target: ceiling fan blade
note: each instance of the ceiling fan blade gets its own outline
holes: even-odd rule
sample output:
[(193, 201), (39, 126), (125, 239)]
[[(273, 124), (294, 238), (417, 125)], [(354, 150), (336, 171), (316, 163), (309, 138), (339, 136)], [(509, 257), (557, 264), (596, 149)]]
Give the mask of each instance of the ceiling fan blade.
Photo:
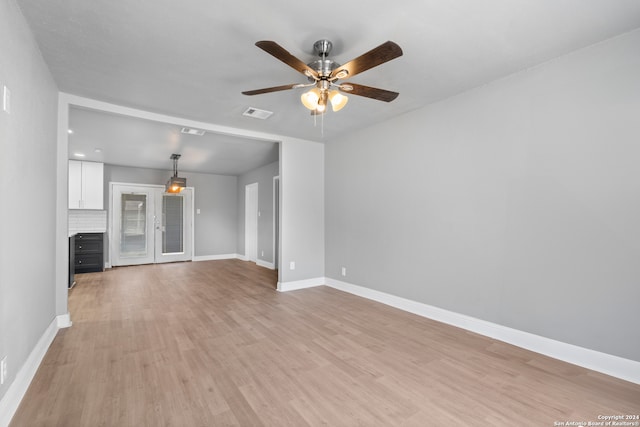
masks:
[[(331, 74), (332, 79), (339, 78), (352, 77), (360, 73), (389, 61), (403, 55), (403, 52), (399, 45), (391, 41), (388, 41), (371, 50), (343, 65), (334, 70)], [(336, 77), (345, 72), (349, 73), (344, 77)]]
[(317, 80), (319, 79), (318, 73), (299, 59), (292, 55), (285, 49), (273, 41), (257, 41), (255, 45), (291, 67), (305, 75), (314, 79)]
[(299, 84), (287, 84), (289, 85), (285, 85), (279, 86), (266, 88), (254, 90), (247, 91), (243, 91), (242, 94), (247, 95), (254, 95), (267, 93), (280, 91), (297, 88), (302, 86)]
[(400, 93), (377, 88), (351, 83), (345, 82), (339, 86), (340, 90), (345, 93), (350, 94), (366, 97), (386, 102), (390, 102), (397, 98)]

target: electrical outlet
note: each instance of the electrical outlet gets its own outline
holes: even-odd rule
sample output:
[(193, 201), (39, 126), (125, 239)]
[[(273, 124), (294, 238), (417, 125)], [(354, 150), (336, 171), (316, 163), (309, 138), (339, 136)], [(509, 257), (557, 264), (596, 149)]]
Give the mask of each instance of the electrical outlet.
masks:
[(0, 360), (0, 385), (4, 383), (7, 377), (7, 356), (6, 356)]
[(295, 270), (295, 261), (291, 261), (290, 264), (290, 270)]
[(347, 272), (346, 274), (346, 267), (342, 267), (341, 272), (342, 276), (346, 276)]
[(262, 250), (261, 253), (261, 257), (264, 257), (264, 250)]

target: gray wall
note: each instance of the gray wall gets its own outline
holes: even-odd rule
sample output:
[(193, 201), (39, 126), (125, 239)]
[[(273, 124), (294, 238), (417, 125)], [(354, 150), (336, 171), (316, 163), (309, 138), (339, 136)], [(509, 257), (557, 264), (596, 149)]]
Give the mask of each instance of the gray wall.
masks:
[[(325, 241), (324, 190), (324, 144), (294, 139), (285, 139), (280, 144), (280, 185), (281, 189), (280, 200), (280, 221), (281, 227), (280, 258), (282, 267), (279, 271), (279, 282), (293, 282), (324, 277), (325, 267), (325, 256), (324, 251)], [(295, 271), (289, 268), (291, 260), (296, 263)]]
[(270, 263), (274, 263), (273, 250), (273, 178), (279, 175), (279, 162), (274, 162), (244, 174), (238, 177), (238, 224), (237, 245), (239, 254), (245, 254), (245, 186), (252, 183), (258, 183), (258, 209), (260, 214), (258, 220), (258, 259)]
[[(640, 361), (640, 340), (638, 335), (640, 290), (640, 117), (640, 30), (629, 33), (335, 141), (326, 144), (326, 230), (326, 276), (594, 350)], [(347, 267), (347, 277), (340, 276), (341, 266)]]
[[(202, 256), (225, 255), (237, 253), (236, 241), (238, 222), (237, 186), (238, 178), (233, 176), (196, 173), (180, 172), (180, 176), (187, 178), (187, 185), (194, 188), (195, 209), (200, 209), (200, 214), (194, 214), (194, 234), (195, 256)], [(109, 182), (118, 182), (144, 184), (164, 185), (173, 172), (161, 170), (105, 165), (105, 207), (108, 207), (109, 187)]]
[(0, 14), (2, 21), (0, 28), (0, 90), (4, 84), (11, 90), (11, 114), (0, 111), (0, 140), (2, 152), (0, 156), (0, 181), (5, 189), (11, 189), (10, 193), (6, 193), (0, 209), (0, 358), (6, 356), (8, 364), (8, 380), (0, 388), (0, 398), (2, 398), (39, 339), (56, 316), (55, 284), (56, 204), (56, 166), (57, 88), (42, 58), (25, 21), (14, 1), (0, 1)]

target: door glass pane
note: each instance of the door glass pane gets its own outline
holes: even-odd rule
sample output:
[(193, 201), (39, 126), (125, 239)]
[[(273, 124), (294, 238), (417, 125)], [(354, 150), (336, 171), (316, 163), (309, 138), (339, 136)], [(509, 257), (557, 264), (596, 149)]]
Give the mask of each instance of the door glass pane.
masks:
[(121, 194), (121, 221), (120, 254), (121, 257), (138, 257), (147, 255), (147, 238), (146, 234), (147, 202), (147, 195), (143, 194)]
[(184, 198), (181, 196), (164, 195), (163, 198), (162, 216), (163, 220), (162, 245), (162, 254), (177, 253), (181, 253), (184, 251), (183, 244), (183, 229), (184, 225), (183, 218), (183, 204)]

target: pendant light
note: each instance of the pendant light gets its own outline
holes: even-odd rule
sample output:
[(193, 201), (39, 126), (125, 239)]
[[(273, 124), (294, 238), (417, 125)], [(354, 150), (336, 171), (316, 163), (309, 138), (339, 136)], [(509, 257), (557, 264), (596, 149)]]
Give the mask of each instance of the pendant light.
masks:
[(178, 177), (178, 169), (177, 165), (178, 159), (182, 156), (179, 154), (172, 154), (170, 157), (171, 160), (173, 160), (173, 176), (169, 180), (166, 185), (166, 193), (181, 193), (182, 189), (186, 187), (186, 178)]

